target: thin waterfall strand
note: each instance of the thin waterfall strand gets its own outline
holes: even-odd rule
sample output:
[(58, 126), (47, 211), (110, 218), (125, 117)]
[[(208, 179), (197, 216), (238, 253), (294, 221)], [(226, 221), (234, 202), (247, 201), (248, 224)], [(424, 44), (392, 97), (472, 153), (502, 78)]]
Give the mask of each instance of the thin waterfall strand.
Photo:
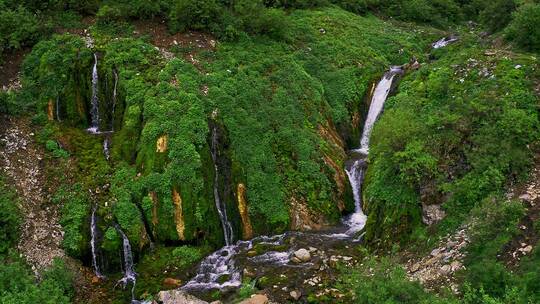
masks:
[(94, 57), (95, 61), (92, 71), (92, 88), (91, 109), (90, 113), (91, 117), (91, 123), (90, 128), (87, 130), (92, 133), (99, 133), (99, 107), (98, 86), (99, 82), (98, 77), (98, 68), (97, 70), (98, 61), (97, 54), (94, 53)]
[(98, 256), (97, 243), (96, 245), (97, 239), (97, 232), (96, 211), (96, 206), (94, 206), (92, 211), (91, 220), (91, 240), (90, 242), (91, 246), (92, 260), (92, 264), (94, 271), (95, 275), (100, 278), (104, 277), (101, 272), (100, 269), (98, 261)]
[(226, 207), (220, 198), (219, 191), (219, 170), (217, 162), (218, 144), (218, 139), (217, 128), (215, 125), (212, 130), (212, 137), (211, 150), (212, 158), (214, 165), (214, 183), (213, 188), (215, 204), (219, 215), (223, 230), (226, 247), (233, 243), (233, 231), (231, 223), (228, 219)]

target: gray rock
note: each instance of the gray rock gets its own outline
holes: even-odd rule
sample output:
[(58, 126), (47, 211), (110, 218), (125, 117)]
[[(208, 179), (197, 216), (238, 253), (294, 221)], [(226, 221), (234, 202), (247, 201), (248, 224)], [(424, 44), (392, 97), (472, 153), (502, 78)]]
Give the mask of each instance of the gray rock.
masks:
[(432, 225), (442, 220), (446, 215), (445, 211), (442, 209), (441, 205), (422, 205), (423, 210), (423, 214), (422, 219), (423, 223), (427, 225)]
[(309, 251), (303, 248), (300, 249), (294, 252), (294, 257), (295, 257), (302, 262), (307, 262), (311, 260), (311, 255)]
[(162, 291), (158, 293), (157, 298), (158, 301), (164, 304), (208, 304), (208, 302), (199, 299), (183, 291), (179, 290), (169, 290), (167, 291)]
[(302, 296), (300, 295), (302, 295), (300, 291), (294, 290), (290, 292), (290, 295), (292, 299), (297, 300)]

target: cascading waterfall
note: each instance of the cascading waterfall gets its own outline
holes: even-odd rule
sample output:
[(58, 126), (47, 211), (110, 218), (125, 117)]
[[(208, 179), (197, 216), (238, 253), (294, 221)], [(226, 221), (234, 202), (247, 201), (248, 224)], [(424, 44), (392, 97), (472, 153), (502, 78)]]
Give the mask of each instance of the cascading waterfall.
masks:
[(128, 284), (132, 282), (132, 287), (131, 291), (132, 295), (132, 301), (134, 298), (134, 291), (136, 283), (136, 278), (137, 274), (134, 270), (134, 265), (131, 247), (129, 240), (125, 234), (118, 225), (115, 225), (115, 228), (122, 238), (122, 242), (123, 252), (122, 256), (123, 260), (123, 270), (124, 276), (118, 281), (116, 285), (121, 285), (125, 289)]
[(104, 278), (103, 274), (101, 273), (98, 261), (98, 251), (96, 245), (97, 247), (97, 232), (96, 211), (97, 207), (95, 205), (92, 210), (91, 221), (91, 231), (90, 229), (91, 235), (91, 241), (90, 241), (92, 257), (92, 266), (94, 270), (95, 275), (99, 278)]
[(363, 131), (360, 142), (360, 148), (352, 151), (355, 158), (348, 161), (345, 170), (352, 188), (355, 205), (355, 212), (346, 218), (344, 222), (349, 228), (345, 235), (352, 236), (362, 230), (365, 225), (367, 218), (362, 209), (362, 187), (365, 171), (367, 167), (365, 159), (369, 151), (369, 142), (372, 129), (384, 107), (384, 105), (396, 76), (403, 73), (402, 67), (391, 67), (391, 69), (385, 73), (377, 85), (373, 93), (367, 117), (365, 121)]
[[(218, 190), (217, 142), (217, 127), (212, 128), (212, 157), (215, 169), (214, 192), (215, 201), (221, 220), (227, 245), (208, 256), (200, 263), (196, 276), (181, 288), (188, 291), (200, 291), (216, 289), (238, 288), (241, 284), (242, 271), (235, 263), (239, 255), (244, 255), (256, 244), (269, 244), (277, 246), (285, 244), (285, 237), (289, 235), (298, 238), (303, 237), (311, 244), (316, 241), (325, 244), (335, 241), (350, 240), (365, 227), (367, 217), (362, 211), (361, 188), (363, 182), (366, 165), (365, 159), (369, 149), (369, 137), (374, 124), (382, 111), (396, 75), (402, 74), (404, 70), (400, 67), (392, 67), (380, 80), (373, 94), (369, 111), (363, 130), (360, 148), (352, 151), (355, 158), (348, 160), (346, 170), (353, 192), (355, 204), (355, 212), (343, 219), (348, 231), (334, 234), (316, 233), (288, 232), (286, 234), (271, 236), (262, 236), (246, 241), (238, 241), (232, 246), (232, 227), (227, 219), (225, 207), (220, 200)], [(262, 265), (268, 264), (283, 267), (303, 267), (299, 265), (291, 265), (289, 261), (293, 250), (285, 252), (277, 251), (270, 251), (258, 256), (247, 258), (250, 262)], [(218, 114), (214, 111), (213, 118)], [(360, 240), (357, 237), (354, 241)]]
[(98, 54), (94, 53), (94, 57), (95, 61), (92, 71), (92, 88), (91, 109), (90, 113), (91, 117), (91, 123), (90, 128), (87, 130), (92, 133), (99, 133), (99, 107), (98, 86), (99, 82), (98, 77), (98, 68), (97, 70), (98, 60), (97, 55)]
[(385, 73), (377, 85), (373, 94), (370, 105), (369, 109), (368, 114), (365, 121), (363, 131), (360, 142), (360, 147), (357, 151), (363, 154), (367, 155), (369, 151), (369, 144), (371, 132), (375, 123), (377, 120), (384, 107), (385, 102), (391, 89), (395, 76), (399, 74), (403, 73), (403, 69), (399, 66), (395, 66)]
[(217, 128), (215, 125), (212, 130), (211, 149), (211, 153), (214, 166), (214, 182), (213, 189), (215, 204), (219, 215), (223, 230), (225, 242), (226, 246), (230, 246), (233, 242), (234, 236), (232, 226), (227, 216), (227, 212), (225, 204), (221, 201), (219, 193), (219, 170), (217, 162), (218, 152), (218, 135)]
[(109, 161), (110, 159), (110, 141), (109, 136), (105, 136), (105, 138), (103, 144), (103, 152), (106, 160)]
[[(241, 285), (241, 269), (236, 266), (235, 258), (238, 254), (247, 252), (253, 248), (254, 244), (281, 245), (284, 240), (285, 234), (271, 236), (260, 236), (248, 241), (239, 241), (234, 245), (228, 245), (216, 251), (204, 259), (200, 264), (196, 276), (184, 285), (181, 289), (188, 290), (204, 290), (215, 289), (236, 288)], [(268, 254), (265, 260), (258, 262), (263, 262), (279, 264), (286, 264), (289, 260), (289, 253), (276, 252), (275, 254)]]
[(114, 79), (114, 83), (112, 101), (112, 108), (111, 127), (111, 131), (114, 132), (114, 131), (115, 111), (117, 98), (117, 89), (118, 79), (118, 75), (116, 70), (113, 70)]

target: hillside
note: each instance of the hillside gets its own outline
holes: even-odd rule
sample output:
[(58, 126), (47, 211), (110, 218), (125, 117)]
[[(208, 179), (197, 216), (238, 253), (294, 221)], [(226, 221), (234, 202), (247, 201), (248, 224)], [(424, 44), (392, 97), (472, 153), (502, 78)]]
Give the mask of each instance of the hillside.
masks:
[(540, 300), (538, 176), (539, 158), (540, 37), (534, 24), (540, 24), (540, 4), (534, 1), (337, 1), (223, 1), (219, 0), (35, 2), (0, 1), (0, 85), (0, 142), (2, 231), (0, 238), (0, 303), (203, 303), (217, 300), (228, 303), (533, 303)]

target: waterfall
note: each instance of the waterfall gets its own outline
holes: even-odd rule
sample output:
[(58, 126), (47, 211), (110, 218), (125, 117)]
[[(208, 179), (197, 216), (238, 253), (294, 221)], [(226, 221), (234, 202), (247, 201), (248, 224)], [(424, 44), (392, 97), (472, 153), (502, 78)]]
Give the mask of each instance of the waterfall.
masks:
[(110, 149), (109, 151), (110, 144), (110, 140), (108, 135), (106, 135), (103, 144), (103, 152), (106, 159), (108, 162), (110, 159)]
[(92, 88), (91, 109), (90, 113), (91, 117), (91, 123), (90, 128), (87, 130), (92, 133), (99, 133), (99, 108), (98, 85), (98, 72), (97, 68), (98, 62), (97, 54), (94, 52), (94, 58), (95, 60), (92, 72)]
[(104, 277), (101, 272), (100, 269), (98, 261), (98, 250), (96, 246), (97, 238), (97, 234), (96, 211), (97, 207), (95, 206), (94, 206), (92, 211), (91, 220), (91, 231), (90, 229), (91, 235), (91, 241), (90, 241), (92, 257), (92, 264), (94, 271), (95, 275), (100, 278), (104, 278)]
[[(260, 236), (247, 241), (238, 240), (235, 245), (229, 245), (222, 248), (209, 255), (200, 264), (196, 276), (186, 283), (182, 288), (189, 291), (194, 290), (202, 290), (217, 289), (222, 290), (228, 288), (237, 288), (241, 286), (242, 282), (242, 270), (236, 266), (235, 257), (240, 254), (244, 254), (253, 248), (257, 244), (273, 245), (275, 246), (283, 244), (286, 234), (270, 236)], [(274, 252), (259, 258), (264, 260), (267, 264), (274, 264), (281, 265), (285, 264), (289, 261), (287, 253)]]
[(232, 244), (234, 236), (232, 226), (227, 217), (227, 212), (225, 204), (221, 201), (219, 193), (219, 170), (217, 162), (218, 152), (218, 137), (217, 126), (214, 125), (212, 130), (211, 149), (211, 153), (214, 166), (214, 183), (213, 187), (214, 197), (215, 204), (218, 211), (224, 234), (225, 244), (228, 246)]
[(395, 76), (402, 73), (403, 71), (401, 67), (393, 67), (385, 73), (377, 85), (372, 97), (369, 109), (368, 114), (365, 121), (363, 131), (360, 142), (360, 147), (358, 151), (359, 152), (367, 155), (369, 150), (369, 142), (372, 129), (375, 123), (378, 118), (384, 107), (385, 102), (391, 89), (393, 82)]
[(122, 242), (123, 252), (122, 256), (123, 258), (123, 270), (124, 276), (118, 281), (116, 285), (121, 284), (124, 289), (130, 283), (132, 283), (132, 287), (131, 291), (132, 295), (132, 301), (134, 298), (134, 291), (136, 283), (136, 278), (137, 274), (134, 270), (134, 265), (131, 247), (129, 240), (127, 237), (117, 224), (115, 228), (122, 238)]
[(345, 170), (352, 188), (355, 207), (354, 213), (349, 216), (344, 220), (344, 224), (349, 227), (346, 233), (338, 236), (353, 236), (364, 228), (367, 218), (362, 209), (362, 186), (367, 165), (365, 159), (369, 151), (369, 142), (372, 129), (384, 107), (385, 102), (389, 94), (396, 75), (404, 73), (401, 67), (391, 67), (391, 69), (385, 73), (375, 88), (371, 101), (369, 110), (364, 125), (363, 131), (360, 142), (360, 148), (353, 151), (351, 160), (347, 161)]
[(118, 75), (116, 70), (113, 70), (114, 79), (114, 83), (112, 101), (112, 110), (111, 127), (111, 131), (114, 131), (115, 111), (116, 104), (117, 98), (117, 89), (118, 79)]
[(56, 111), (57, 121), (60, 122), (61, 122), (60, 114), (59, 101), (59, 96), (57, 96), (56, 99)]

